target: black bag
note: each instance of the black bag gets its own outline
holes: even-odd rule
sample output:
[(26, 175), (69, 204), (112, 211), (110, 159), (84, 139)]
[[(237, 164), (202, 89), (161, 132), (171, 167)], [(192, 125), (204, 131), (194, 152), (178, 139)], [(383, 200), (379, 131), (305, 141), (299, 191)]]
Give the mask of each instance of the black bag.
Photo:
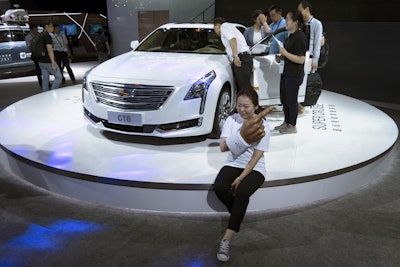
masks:
[(318, 72), (308, 74), (306, 89), (305, 99), (303, 103), (300, 103), (304, 106), (312, 106), (316, 104), (321, 93), (323, 83), (321, 77)]
[(323, 35), (325, 39), (324, 45), (321, 48), (320, 53), (320, 57), (318, 63), (318, 69), (322, 69), (323, 68), (327, 65), (328, 61), (329, 53), (329, 46), (328, 41), (326, 35), (326, 33), (323, 33)]
[(44, 33), (40, 34), (33, 39), (31, 43), (32, 59), (39, 59), (46, 56), (46, 48), (44, 43), (43, 34)]

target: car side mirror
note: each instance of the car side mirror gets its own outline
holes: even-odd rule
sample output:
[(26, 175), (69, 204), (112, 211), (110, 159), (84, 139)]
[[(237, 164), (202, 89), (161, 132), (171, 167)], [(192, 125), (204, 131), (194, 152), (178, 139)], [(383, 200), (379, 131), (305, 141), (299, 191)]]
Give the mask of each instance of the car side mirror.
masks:
[(130, 46), (134, 51), (139, 45), (139, 41), (137, 40), (133, 40), (135, 41), (131, 41)]

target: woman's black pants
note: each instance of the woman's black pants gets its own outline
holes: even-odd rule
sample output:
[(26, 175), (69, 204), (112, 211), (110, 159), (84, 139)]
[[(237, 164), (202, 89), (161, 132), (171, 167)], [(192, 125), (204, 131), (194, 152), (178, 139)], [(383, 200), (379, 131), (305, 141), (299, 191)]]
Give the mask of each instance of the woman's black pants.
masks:
[(220, 171), (215, 181), (214, 186), (215, 193), (222, 203), (224, 203), (228, 210), (231, 214), (228, 225), (228, 229), (234, 230), (235, 232), (239, 232), (241, 223), (243, 219), (246, 212), (249, 201), (250, 196), (262, 185), (265, 179), (263, 175), (259, 172), (254, 170), (247, 176), (243, 179), (236, 190), (234, 194), (231, 188), (232, 183), (243, 171), (243, 169), (228, 166), (224, 166)]
[(288, 76), (284, 75), (281, 75), (280, 88), (280, 98), (283, 108), (285, 118), (285, 122), (295, 126), (297, 122), (298, 110), (298, 99), (297, 101), (298, 96), (299, 88), (303, 81), (303, 76), (297, 77)]

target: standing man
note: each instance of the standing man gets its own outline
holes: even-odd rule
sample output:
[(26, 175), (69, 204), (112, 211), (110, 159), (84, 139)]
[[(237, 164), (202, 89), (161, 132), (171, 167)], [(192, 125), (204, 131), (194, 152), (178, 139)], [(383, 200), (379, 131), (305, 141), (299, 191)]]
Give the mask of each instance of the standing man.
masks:
[(37, 40), (38, 35), (39, 37), (38, 26), (35, 24), (31, 23), (29, 24), (30, 32), (26, 35), (25, 39), (26, 45), (28, 49), (31, 53), (31, 58), (35, 65), (36, 74), (40, 85), (41, 88), (42, 86), (42, 75), (41, 70), (39, 65), (38, 60), (33, 54), (33, 48), (34, 44)]
[(224, 45), (229, 58), (232, 62), (233, 73), (237, 84), (237, 91), (253, 88), (251, 84), (251, 80), (253, 68), (253, 59), (248, 46), (244, 37), (242, 33), (231, 23), (226, 22), (225, 18), (216, 18), (214, 21), (214, 29), (217, 35), (219, 35), (223, 44)]
[(59, 68), (55, 60), (53, 49), (53, 41), (50, 33), (52, 33), (54, 29), (52, 22), (48, 20), (44, 24), (44, 31), (40, 35), (37, 42), (36, 46), (40, 46), (42, 50), (42, 56), (38, 59), (42, 74), (43, 75), (42, 88), (43, 91), (49, 91), (49, 78), (50, 74), (54, 75), (55, 79), (52, 85), (51, 90), (56, 89), (61, 85), (62, 76)]
[(323, 34), (323, 27), (321, 21), (320, 21), (312, 16), (312, 7), (310, 3), (306, 1), (303, 1), (298, 4), (298, 9), (303, 15), (304, 22), (309, 28), (309, 51), (312, 58), (312, 71), (315, 71), (318, 67), (318, 62), (320, 57), (320, 53), (322, 44)]
[(63, 85), (65, 82), (65, 78), (63, 74), (63, 69), (65, 66), (67, 70), (69, 75), (72, 82), (75, 83), (75, 77), (69, 63), (68, 52), (68, 46), (67, 48), (68, 42), (66, 37), (63, 33), (62, 35), (60, 27), (58, 24), (54, 25), (54, 34), (52, 35), (53, 41), (53, 48), (55, 59), (60, 70), (62, 77), (62, 81)]
[(96, 51), (97, 49), (99, 63), (101, 63), (109, 59), (110, 55), (110, 48), (109, 44), (108, 39), (105, 35), (105, 30), (102, 28), (98, 30), (98, 35), (95, 40), (95, 45)]
[(265, 16), (260, 16), (260, 18), (267, 33), (271, 32), (275, 32), (277, 30), (281, 28), (285, 28), (286, 26), (286, 21), (284, 17), (282, 15), (282, 10), (280, 6), (278, 5), (272, 5), (269, 9), (269, 15), (272, 21), (272, 23), (268, 25), (267, 20)]

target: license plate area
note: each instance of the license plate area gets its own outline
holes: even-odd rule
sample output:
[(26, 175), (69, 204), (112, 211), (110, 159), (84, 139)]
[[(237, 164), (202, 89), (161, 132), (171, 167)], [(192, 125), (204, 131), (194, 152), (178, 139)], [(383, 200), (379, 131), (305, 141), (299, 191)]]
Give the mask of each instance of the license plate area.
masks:
[(141, 126), (143, 125), (142, 116), (142, 114), (138, 113), (127, 113), (111, 111), (108, 111), (108, 122), (111, 123), (124, 125)]

